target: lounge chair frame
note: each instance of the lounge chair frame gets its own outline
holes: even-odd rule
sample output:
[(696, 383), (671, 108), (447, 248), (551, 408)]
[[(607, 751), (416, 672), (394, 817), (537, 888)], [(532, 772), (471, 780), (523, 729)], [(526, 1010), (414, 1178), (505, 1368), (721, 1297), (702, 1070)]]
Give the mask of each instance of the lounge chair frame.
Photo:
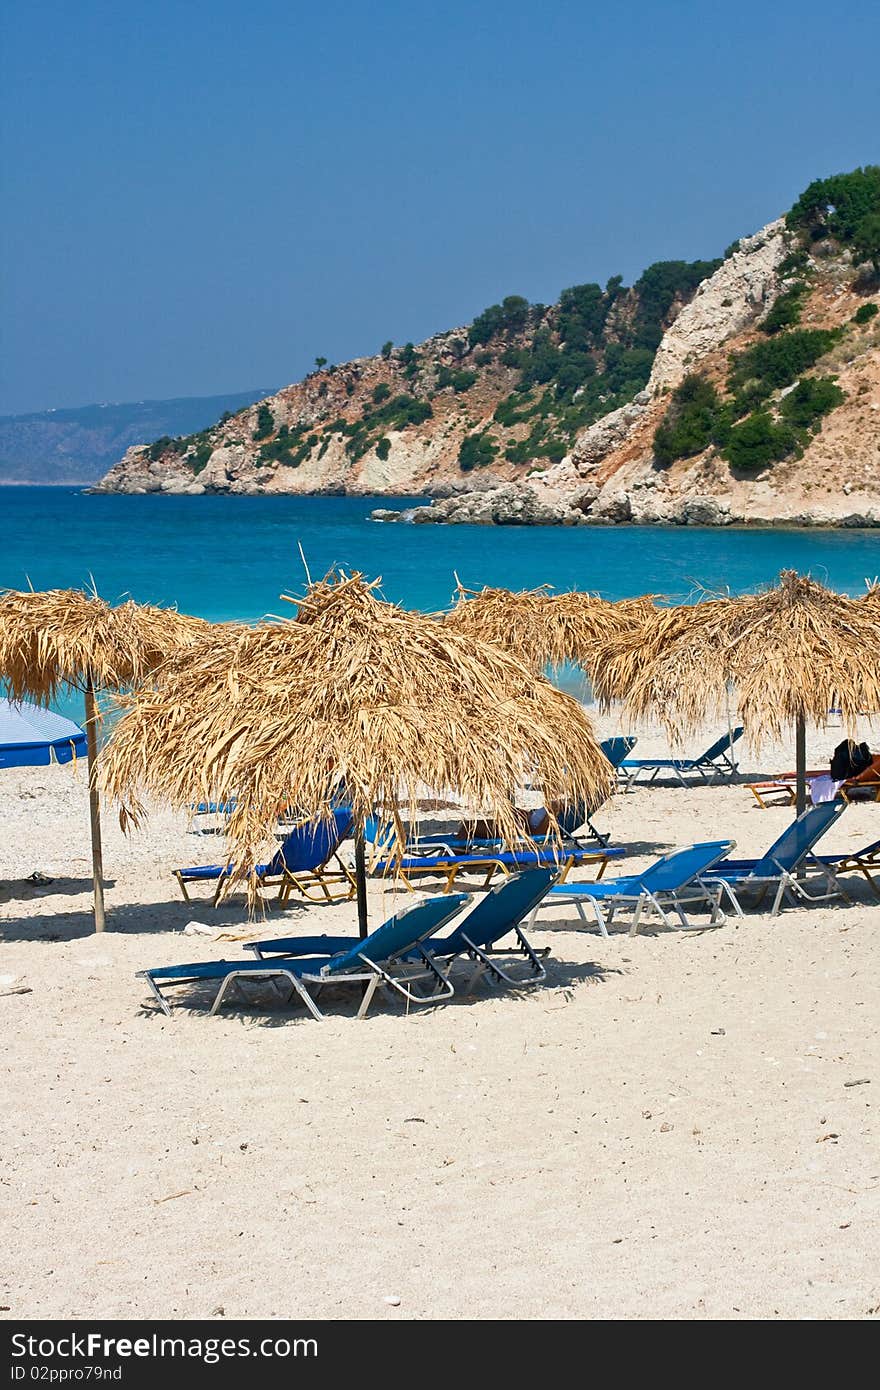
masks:
[[(285, 907), (294, 888), (312, 902), (338, 902), (352, 900), (357, 892), (356, 880), (352, 872), (334, 853), (316, 870), (292, 872), (286, 869), (279, 873), (253, 874), (259, 889), (278, 886), (277, 902), (280, 907)], [(218, 876), (211, 902), (212, 908), (216, 908), (222, 900), (237, 890), (246, 886), (245, 879), (233, 883), (230, 872), (225, 871)], [(192, 901), (187, 885), (211, 880), (193, 877), (187, 878), (184, 870), (174, 869), (172, 873), (186, 902)], [(338, 863), (338, 869), (326, 868), (334, 858)], [(337, 891), (336, 885), (344, 886), (344, 891)]]
[(692, 759), (624, 759), (618, 766), (618, 775), (627, 793), (639, 782), (643, 773), (651, 773), (644, 785), (651, 785), (661, 773), (672, 774), (683, 788), (694, 785), (687, 780), (687, 776), (696, 775), (704, 785), (715, 785), (726, 779), (731, 779), (738, 773), (739, 764), (733, 752), (733, 746), (743, 734), (743, 728), (739, 727), (723, 737), (697, 757)]
[[(451, 864), (439, 854), (434, 862), (404, 869), (400, 864), (390, 860), (382, 876), (399, 879), (410, 892), (418, 892), (418, 886), (410, 881), (412, 877), (427, 875), (445, 876), (445, 882), (441, 890), (444, 894), (453, 891), (459, 874), (485, 870), (485, 876), (477, 891), (483, 891), (489, 888), (497, 872), (506, 878), (517, 872), (519, 866), (506, 864), (490, 855), (468, 858), (466, 862)], [(604, 845), (593, 852), (580, 850), (560, 861), (559, 882), (564, 882), (572, 868), (584, 864), (598, 864), (597, 879), (601, 879), (610, 858), (604, 852)]]
[[(210, 1009), (210, 1015), (217, 1014), (229, 992), (240, 992), (241, 982), (249, 981), (277, 984), (283, 980), (290, 986), (285, 1003), (297, 995), (315, 1020), (323, 1021), (326, 1017), (317, 1004), (317, 995), (327, 986), (362, 984), (365, 988), (357, 1015), (358, 1020), (366, 1017), (377, 989), (384, 988), (396, 991), (410, 1004), (418, 1005), (435, 1003), (454, 994), (453, 986), (445, 974), (422, 948), (418, 947), (421, 963), (399, 962), (393, 971), (364, 954), (360, 957), (367, 969), (329, 974), (324, 972), (297, 974), (284, 966), (284, 958), (278, 959), (276, 968), (269, 971), (256, 969), (243, 960), (241, 967), (224, 975)], [(151, 992), (166, 1016), (172, 1016), (169, 1004), (160, 987), (146, 970), (137, 975), (146, 979)], [(431, 994), (425, 994), (410, 987), (414, 982), (432, 977), (437, 987)], [(202, 976), (180, 978), (166, 984), (182, 985), (202, 982)]]
[[(475, 965), (469, 977), (466, 992), (470, 994), (478, 983), (487, 976), (495, 983), (502, 983), (516, 988), (526, 984), (537, 984), (546, 980), (547, 973), (540, 959), (549, 955), (549, 948), (534, 949), (517, 924), (512, 929), (517, 939), (517, 946), (495, 951), (488, 950), (473, 943), (465, 934), (462, 938), (466, 945), (466, 955)], [(530, 977), (526, 980), (512, 975), (502, 968), (498, 961), (499, 956), (523, 960), (529, 965)], [(449, 962), (447, 970), (451, 969), (460, 956)]]
[(875, 896), (880, 897), (880, 890), (871, 870), (880, 870), (880, 839), (861, 850), (839, 856), (813, 856), (826, 870), (830, 869), (835, 874), (847, 872), (860, 872), (868, 883)]
[[(633, 914), (628, 933), (631, 938), (637, 936), (646, 911), (655, 911), (664, 926), (671, 927), (676, 925), (668, 910), (672, 908), (682, 929), (689, 930), (699, 929), (701, 924), (694, 924), (685, 913), (685, 905), (696, 904), (708, 907), (710, 911), (709, 926), (724, 926), (728, 920), (721, 906), (722, 891), (708, 880), (698, 880), (683, 891), (670, 891), (659, 894), (646, 890), (638, 894), (620, 895), (611, 900), (601, 900), (584, 892), (568, 897), (560, 895), (554, 898), (554, 902), (575, 906), (581, 923), (587, 928), (591, 925), (584, 906), (585, 902), (591, 906), (601, 937), (609, 939), (608, 927), (612, 926), (618, 908), (631, 909)], [(531, 928), (538, 910), (536, 906), (528, 922)], [(604, 902), (605, 912), (601, 909)]]
[(813, 854), (807, 854), (798, 867), (802, 870), (814, 869), (817, 876), (823, 878), (828, 885), (828, 891), (820, 893), (808, 892), (804, 885), (808, 879), (797, 877), (797, 868), (793, 871), (786, 869), (777, 861), (778, 875), (744, 875), (742, 879), (732, 882), (725, 878), (715, 878), (710, 874), (701, 877), (701, 882), (707, 887), (719, 887), (722, 895), (741, 919), (745, 915), (737, 891), (759, 889), (754, 907), (759, 907), (770, 889), (775, 885), (776, 890), (769, 915), (772, 919), (778, 916), (786, 898), (796, 905), (800, 902), (815, 903), (840, 897), (850, 906), (852, 901), (837, 876), (836, 870)]
[[(546, 980), (546, 972), (541, 962), (549, 953), (549, 948), (534, 949), (519, 925), (525, 916), (540, 902), (559, 877), (553, 869), (524, 869), (518, 880), (512, 877), (499, 884), (473, 908), (447, 938), (427, 937), (421, 951), (407, 953), (406, 963), (418, 969), (428, 958), (446, 980), (459, 964), (468, 960), (472, 964), (467, 989), (469, 994), (484, 977), (496, 985), (505, 984), (518, 988)], [(249, 943), (247, 947), (263, 960), (278, 959), (282, 965), (294, 952), (299, 956), (320, 952), (334, 952), (352, 950), (357, 944), (353, 937), (318, 937), (280, 938)], [(513, 974), (505, 967), (508, 963), (528, 966), (528, 975)], [(512, 890), (515, 897), (522, 889), (528, 894), (526, 899), (517, 899), (512, 915), (508, 905)], [(515, 943), (501, 946), (495, 944), (513, 933)]]

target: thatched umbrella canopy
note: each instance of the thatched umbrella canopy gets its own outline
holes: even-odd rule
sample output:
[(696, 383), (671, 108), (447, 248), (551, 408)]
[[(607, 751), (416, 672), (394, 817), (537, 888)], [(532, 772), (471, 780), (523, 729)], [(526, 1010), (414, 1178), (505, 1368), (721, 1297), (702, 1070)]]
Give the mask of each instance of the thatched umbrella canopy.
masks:
[(670, 606), (652, 606), (644, 611), (629, 625), (607, 639), (599, 639), (593, 661), (592, 682), (595, 696), (601, 705), (607, 707), (614, 701), (626, 700), (637, 681), (653, 663), (656, 654), (671, 649), (679, 639), (690, 636), (705, 622), (720, 614), (731, 603), (730, 599), (705, 598), (696, 603)]
[(94, 772), (97, 749), (97, 690), (115, 691), (138, 684), (174, 650), (203, 637), (212, 625), (173, 611), (129, 602), (113, 607), (96, 594), (73, 590), (22, 591), (9, 590), (0, 595), (0, 675), (14, 699), (46, 704), (60, 691), (76, 689), (84, 693), (88, 750), (90, 809), (96, 932), (105, 928), (99, 798)]
[(305, 821), (325, 816), (342, 794), (352, 807), (357, 831), (360, 929), (366, 933), (366, 895), (362, 853), (364, 821), (380, 806), (402, 842), (401, 812), (427, 791), (438, 793), (454, 786), (468, 801), (494, 806), (502, 836), (512, 844), (519, 833), (510, 795), (520, 778), (539, 780), (547, 804), (604, 795), (610, 788), (610, 771), (580, 705), (500, 649), (450, 630), (427, 615), (405, 611), (378, 598), (359, 574), (314, 584), (300, 603), (295, 621), (278, 621), (243, 633), (232, 643), (203, 643), (167, 662), (154, 681), (124, 702), (125, 710), (102, 757), (102, 785), (123, 804), (123, 824), (142, 815), (144, 794), (153, 794), (181, 809), (197, 799), (237, 797), (227, 828), (233, 879), (241, 879), (258, 857), (283, 806)]
[(825, 723), (830, 708), (840, 709), (844, 723), (852, 730), (859, 713), (880, 711), (880, 596), (875, 589), (857, 600), (835, 593), (808, 577), (786, 570), (776, 585), (757, 594), (658, 611), (643, 627), (638, 640), (609, 653), (601, 693), (603, 700), (624, 697), (627, 710), (636, 720), (657, 713), (672, 735), (680, 737), (727, 706), (729, 682), (737, 688), (739, 717), (753, 746), (768, 738), (779, 738), (786, 726), (796, 727), (797, 811), (805, 807), (805, 725)]
[(513, 591), (500, 588), (467, 589), (459, 584), (455, 606), (443, 616), (444, 625), (455, 631), (491, 642), (541, 670), (548, 665), (557, 667), (568, 661), (578, 662), (591, 672), (597, 646), (637, 627), (653, 607), (652, 599), (644, 597), (613, 602), (591, 594), (577, 591), (553, 594), (547, 586), (533, 590)]

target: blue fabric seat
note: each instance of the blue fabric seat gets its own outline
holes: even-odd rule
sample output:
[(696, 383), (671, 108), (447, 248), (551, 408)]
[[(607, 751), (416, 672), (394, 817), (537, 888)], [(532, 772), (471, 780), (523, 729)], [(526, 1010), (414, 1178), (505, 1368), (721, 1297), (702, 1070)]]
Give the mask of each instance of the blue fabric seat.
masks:
[[(820, 858), (812, 854), (814, 846), (839, 818), (846, 808), (846, 802), (832, 801), (808, 808), (787, 826), (785, 830), (760, 858), (744, 860), (725, 859), (715, 865), (707, 879), (719, 885), (738, 915), (743, 915), (739, 895), (743, 890), (758, 889), (760, 901), (768, 889), (775, 886), (776, 890), (770, 916), (777, 916), (786, 898), (795, 901), (815, 901), (846, 894), (836, 878), (834, 857)], [(808, 892), (804, 882), (798, 880), (797, 871), (801, 869), (824, 878), (829, 891), (819, 894)]]
[[(170, 1014), (169, 1004), (162, 991), (164, 987), (212, 981), (220, 982), (210, 1013), (216, 1013), (228, 991), (242, 981), (287, 981), (291, 997), (296, 993), (314, 1018), (323, 1018), (314, 995), (326, 985), (366, 985), (357, 1017), (365, 1016), (376, 989), (383, 985), (398, 992), (411, 1004), (429, 1003), (452, 994), (452, 987), (421, 944), (448, 922), (470, 899), (468, 894), (451, 894), (412, 903), (363, 939), (320, 937), (291, 939), (291, 949), (283, 958), (223, 960), (159, 967), (137, 972), (138, 977), (146, 979), (152, 993), (165, 1014)], [(412, 984), (426, 977), (434, 981), (435, 991), (427, 995), (412, 989)]]
[[(711, 908), (711, 922), (721, 924), (725, 919), (719, 904), (720, 886), (711, 889), (702, 885), (701, 878), (736, 844), (731, 839), (694, 844), (685, 849), (667, 853), (639, 874), (617, 877), (603, 882), (569, 883), (554, 886), (543, 901), (546, 906), (563, 903), (574, 905), (581, 921), (586, 925), (585, 903), (591, 908), (601, 934), (606, 937), (616, 910), (625, 908), (633, 912), (630, 935), (637, 934), (642, 914), (647, 907), (656, 911), (665, 925), (672, 925), (666, 909), (672, 908), (684, 928), (691, 925), (684, 911), (685, 902), (694, 902)], [(536, 908), (530, 921), (535, 919)]]
[[(356, 881), (350, 870), (337, 859), (337, 869), (328, 868), (328, 862), (336, 856), (341, 842), (352, 832), (352, 817), (350, 807), (338, 807), (333, 810), (330, 819), (301, 824), (289, 832), (271, 860), (252, 869), (251, 874), (259, 887), (279, 884), (279, 902), (283, 907), (294, 888), (312, 901), (330, 902), (350, 899), (356, 894)], [(227, 863), (172, 870), (185, 900), (190, 901), (188, 884), (213, 881), (216, 885), (213, 901), (215, 907), (231, 881), (232, 867)]]
[[(547, 894), (557, 877), (555, 869), (532, 868), (508, 878), (488, 891), (456, 925), (448, 937), (431, 939), (424, 948), (435, 962), (444, 961), (444, 970), (459, 957), (467, 957), (473, 964), (468, 986), (469, 991), (486, 974), (497, 983), (518, 984), (523, 982), (502, 965), (495, 950), (499, 941), (513, 933), (517, 944), (504, 954), (525, 962), (530, 973), (529, 982), (544, 980), (545, 974), (539, 955), (526, 939), (520, 925)], [(337, 951), (353, 949), (358, 945), (356, 938), (308, 938), (286, 937), (252, 943), (249, 947), (261, 959), (323, 949)]]
[(713, 785), (726, 777), (732, 778), (738, 770), (738, 764), (732, 752), (733, 744), (742, 737), (744, 730), (741, 725), (724, 735), (697, 757), (689, 759), (656, 759), (635, 759), (625, 758), (619, 765), (619, 771), (627, 789), (635, 785), (642, 773), (649, 773), (648, 782), (653, 782), (661, 772), (670, 772), (683, 787), (689, 785), (687, 777), (695, 775), (704, 783)]
[[(553, 868), (564, 879), (572, 867), (584, 863), (598, 863), (600, 877), (610, 859), (620, 857), (626, 852), (621, 848), (604, 846), (592, 848), (561, 844), (534, 844), (513, 850), (498, 848), (496, 842), (485, 844), (471, 842), (467, 848), (460, 849), (444, 841), (436, 845), (434, 853), (408, 854), (399, 859), (389, 857), (379, 860), (375, 866), (376, 873), (398, 876), (411, 888), (410, 878), (416, 875), (446, 875), (445, 891), (451, 891), (460, 872), (485, 872), (483, 887), (487, 887), (496, 873), (535, 867)], [(420, 842), (420, 848), (428, 848), (424, 842)]]

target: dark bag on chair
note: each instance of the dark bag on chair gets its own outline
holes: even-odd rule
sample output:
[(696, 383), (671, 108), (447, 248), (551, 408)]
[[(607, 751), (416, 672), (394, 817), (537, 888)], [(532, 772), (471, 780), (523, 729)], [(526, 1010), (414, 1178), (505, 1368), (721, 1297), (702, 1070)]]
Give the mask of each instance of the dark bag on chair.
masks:
[(860, 774), (871, 762), (872, 756), (867, 743), (856, 744), (853, 740), (844, 740), (835, 748), (830, 765), (830, 777), (836, 781), (845, 781)]

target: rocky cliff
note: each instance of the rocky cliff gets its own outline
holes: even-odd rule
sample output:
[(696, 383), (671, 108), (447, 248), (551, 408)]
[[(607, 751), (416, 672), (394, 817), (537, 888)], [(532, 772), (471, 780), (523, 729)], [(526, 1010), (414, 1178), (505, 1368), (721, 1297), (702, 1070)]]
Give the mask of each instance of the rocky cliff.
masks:
[(581, 430), (637, 396), (646, 386), (663, 333), (719, 261), (662, 262), (650, 267), (630, 289), (616, 276), (603, 288), (594, 283), (570, 287), (553, 306), (534, 305), (515, 295), (487, 309), (468, 326), (437, 335), (420, 345), (385, 346), (379, 354), (337, 366), (322, 364), (306, 378), (200, 432), (130, 448), (100, 483), (100, 490), (125, 492), (332, 493), (446, 495), (469, 490), (474, 482), (520, 485), (530, 474), (568, 457)]
[[(880, 199), (880, 170), (869, 169), (811, 185), (791, 213), (731, 247), (722, 261), (658, 263), (627, 290), (619, 280), (571, 287), (554, 306), (531, 305), (515, 296), (489, 308), (468, 326), (336, 367), (321, 366), (308, 378), (196, 435), (130, 450), (100, 484), (104, 490), (190, 492), (344, 492), (432, 496), (432, 505), (374, 512), (377, 520), (495, 524), (706, 524), (880, 525), (880, 244), (870, 228), (872, 200)], [(863, 221), (847, 218), (848, 198)]]

